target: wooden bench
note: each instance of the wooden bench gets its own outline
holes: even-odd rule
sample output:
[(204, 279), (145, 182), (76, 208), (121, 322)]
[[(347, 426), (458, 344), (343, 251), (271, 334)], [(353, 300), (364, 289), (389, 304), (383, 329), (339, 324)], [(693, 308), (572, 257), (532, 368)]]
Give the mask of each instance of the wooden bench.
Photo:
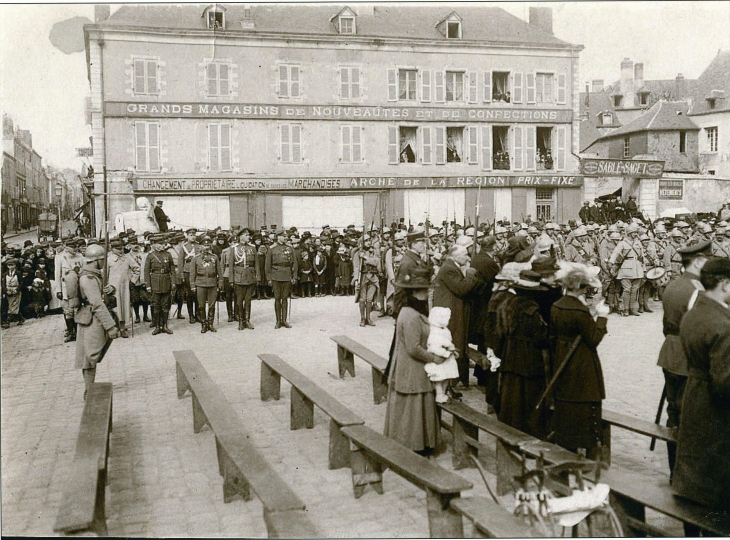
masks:
[(347, 439), (342, 436), (341, 431), (342, 426), (361, 425), (364, 421), (320, 387), (276, 355), (268, 354), (261, 354), (257, 356), (262, 360), (261, 369), (260, 392), (262, 401), (275, 400), (280, 400), (280, 381), (282, 376), (291, 384), (290, 429), (295, 430), (303, 428), (311, 429), (314, 425), (314, 404), (330, 417), (329, 462), (329, 469), (336, 469), (349, 466), (349, 447)]
[(69, 481), (63, 494), (61, 506), (52, 530), (66, 534), (76, 534), (89, 530), (100, 536), (108, 536), (105, 515), (105, 494), (107, 478), (107, 466), (112, 425), (112, 383), (95, 383), (90, 386), (82, 414), (76, 446), (76, 450), (69, 477)]
[(663, 426), (627, 415), (603, 409), (602, 414), (604, 444), (603, 461), (610, 465), (611, 429), (613, 426), (653, 438), (668, 442), (676, 442), (676, 434), (674, 429)]
[(467, 498), (460, 497), (450, 500), (450, 509), (472, 521), (477, 533), (484, 538), (521, 538), (540, 537), (539, 532), (531, 527), (489, 498), (481, 497), (471, 497)]
[(388, 359), (379, 355), (350, 338), (343, 335), (329, 337), (337, 343), (338, 359), (338, 369), (340, 378), (344, 378), (347, 372), (353, 377), (355, 377), (354, 356), (358, 356), (372, 366), (373, 398), (375, 404), (381, 403), (387, 400), (387, 386), (382, 377), (388, 363)]
[(239, 497), (245, 501), (252, 500), (252, 491), (263, 505), (265, 521), (269, 537), (317, 537), (321, 535), (308, 519), (305, 505), (250, 442), (240, 418), (219, 388), (213, 381), (192, 351), (173, 351), (176, 360), (177, 390), (178, 399), (183, 397), (188, 390), (192, 394), (193, 431), (198, 434), (206, 424), (211, 428), (215, 435), (219, 472), (223, 479), (223, 494), (225, 504)]
[(463, 526), (461, 516), (449, 510), (449, 504), (454, 499), (460, 497), (461, 492), (472, 488), (473, 484), (454, 473), (444, 469), (393, 440), (363, 425), (342, 427), (342, 433), (351, 441), (351, 453), (350, 462), (354, 494), (357, 499), (362, 496), (368, 486), (372, 486), (377, 493), (383, 494), (382, 475), (384, 465), (415, 485), (426, 491), (430, 536), (434, 538), (446, 538), (463, 537)]

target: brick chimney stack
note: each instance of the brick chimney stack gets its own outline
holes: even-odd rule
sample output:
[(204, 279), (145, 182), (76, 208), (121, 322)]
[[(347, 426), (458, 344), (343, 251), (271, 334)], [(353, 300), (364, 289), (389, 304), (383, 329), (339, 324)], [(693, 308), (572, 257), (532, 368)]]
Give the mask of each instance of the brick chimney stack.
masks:
[(623, 96), (622, 103), (624, 107), (634, 107), (634, 102), (635, 91), (634, 84), (634, 66), (632, 61), (628, 58), (624, 58), (621, 65), (620, 91)]
[(603, 91), (604, 87), (604, 80), (602, 79), (595, 79), (591, 81), (592, 88), (592, 92), (599, 92)]
[(687, 86), (686, 81), (682, 73), (680, 73), (676, 76), (675, 83), (675, 97), (674, 95), (675, 100), (679, 100), (683, 99), (686, 95), (687, 91)]
[(538, 28), (552, 35), (553, 34), (552, 7), (530, 7), (529, 12), (529, 24)]

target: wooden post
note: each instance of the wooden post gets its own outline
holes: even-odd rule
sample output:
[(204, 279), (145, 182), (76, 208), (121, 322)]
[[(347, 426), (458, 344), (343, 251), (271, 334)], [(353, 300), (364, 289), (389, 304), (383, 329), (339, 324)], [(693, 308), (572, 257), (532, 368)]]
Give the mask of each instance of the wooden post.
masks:
[(382, 376), (382, 372), (372, 366), (373, 397), (375, 404), (379, 404), (383, 402), (387, 401), (387, 385), (383, 383)]
[(514, 477), (522, 474), (522, 464), (509, 452), (510, 447), (498, 439), (496, 444), (497, 478), (497, 495), (501, 496), (513, 491), (512, 481)]
[(192, 403), (193, 421), (194, 433), (199, 433), (205, 426), (210, 424), (195, 394), (193, 392), (192, 397)]
[(470, 455), (478, 455), (477, 450), (470, 447), (465, 440), (468, 437), (478, 441), (478, 428), (475, 426), (453, 415), (453, 432), (452, 465), (456, 470), (475, 466), (469, 458)]
[(294, 386), (291, 386), (291, 422), (290, 429), (295, 430), (303, 428), (311, 429), (314, 425), (314, 407), (312, 402)]
[(450, 500), (460, 495), (458, 494), (441, 494), (426, 488), (427, 500), (427, 510), (429, 522), (430, 538), (464, 538), (462, 516), (450, 511), (449, 506)]
[(263, 360), (261, 364), (260, 387), (260, 395), (262, 401), (276, 400), (280, 400), (280, 375), (270, 368)]
[(367, 486), (371, 485), (378, 494), (383, 494), (382, 477), (382, 466), (362, 449), (355, 444), (351, 442), (350, 461), (354, 495), (356, 499), (361, 497), (365, 493)]
[(178, 399), (182, 398), (186, 391), (190, 389), (187, 379), (180, 365), (176, 361), (176, 368), (177, 390), (177, 395)]
[(337, 348), (338, 354), (338, 363), (339, 377), (343, 379), (348, 371), (354, 379), (355, 375), (354, 356), (352, 352), (346, 349), (338, 344)]
[(340, 431), (341, 426), (336, 423), (334, 419), (330, 419), (329, 458), (329, 469), (332, 470), (350, 466), (350, 462), (349, 441)]
[(218, 461), (219, 471), (220, 476), (224, 476), (225, 469), (224, 466), (224, 461), (226, 457), (225, 449), (222, 446), (217, 435), (215, 437), (216, 453)]
[(223, 463), (223, 489), (224, 503), (228, 503), (239, 498), (245, 501), (250, 501), (252, 497), (250, 486), (247, 480), (239, 472), (235, 464), (224, 451), (221, 455)]

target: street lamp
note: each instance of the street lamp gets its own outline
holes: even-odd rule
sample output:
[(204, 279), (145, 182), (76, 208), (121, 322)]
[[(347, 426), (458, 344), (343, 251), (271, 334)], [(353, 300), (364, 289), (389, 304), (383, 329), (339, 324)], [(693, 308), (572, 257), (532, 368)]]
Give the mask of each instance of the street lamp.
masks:
[(60, 183), (61, 182), (57, 182), (54, 190), (56, 197), (57, 201), (58, 213), (58, 218), (60, 221), (61, 217), (61, 213), (62, 193), (63, 189)]

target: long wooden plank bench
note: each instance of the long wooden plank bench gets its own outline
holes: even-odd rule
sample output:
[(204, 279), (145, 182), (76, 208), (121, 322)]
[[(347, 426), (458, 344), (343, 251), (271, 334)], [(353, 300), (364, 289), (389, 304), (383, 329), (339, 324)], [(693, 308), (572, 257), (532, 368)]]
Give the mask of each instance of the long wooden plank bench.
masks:
[(223, 494), (225, 504), (238, 498), (249, 501), (254, 493), (264, 507), (264, 517), (269, 537), (317, 537), (322, 536), (308, 519), (305, 505), (250, 442), (241, 419), (192, 351), (173, 351), (176, 360), (177, 390), (178, 399), (183, 397), (188, 390), (192, 394), (193, 432), (198, 433), (208, 424), (215, 436), (219, 472), (223, 478)]
[(540, 537), (539, 532), (528, 525), (499, 505), (491, 499), (483, 497), (460, 497), (450, 500), (450, 506), (451, 510), (472, 521), (477, 533), (484, 538), (523, 538)]
[(342, 437), (341, 430), (342, 426), (365, 424), (363, 420), (324, 390), (279, 357), (271, 354), (260, 354), (261, 364), (260, 394), (263, 401), (280, 399), (280, 381), (282, 376), (291, 384), (290, 427), (293, 430), (304, 428), (312, 429), (314, 425), (314, 404), (330, 417), (329, 462), (329, 469), (336, 469), (349, 466), (349, 446), (346, 438)]
[(329, 337), (337, 344), (338, 360), (338, 370), (340, 378), (344, 378), (347, 372), (354, 378), (355, 374), (354, 357), (357, 356), (372, 366), (373, 397), (374, 403), (378, 404), (387, 400), (387, 386), (382, 377), (388, 363), (388, 359), (381, 356), (347, 336), (341, 335)]
[(612, 426), (667, 442), (676, 442), (676, 433), (674, 429), (663, 426), (628, 415), (615, 412), (609, 410), (603, 409), (602, 414), (602, 418), (604, 443), (603, 461), (610, 464), (611, 432)]
[(89, 389), (81, 418), (74, 459), (71, 468), (70, 480), (66, 486), (53, 530), (66, 534), (76, 534), (89, 530), (100, 536), (107, 536), (105, 512), (105, 495), (107, 479), (107, 467), (112, 427), (112, 383), (93, 383)]
[(444, 469), (393, 440), (364, 425), (342, 427), (342, 433), (351, 441), (351, 453), (350, 462), (354, 494), (356, 498), (361, 497), (369, 485), (379, 494), (383, 494), (382, 475), (384, 465), (415, 485), (426, 491), (430, 536), (434, 538), (454, 538), (463, 536), (463, 526), (461, 516), (449, 511), (449, 504), (454, 499), (460, 497), (461, 493), (472, 488), (473, 484), (460, 476)]

